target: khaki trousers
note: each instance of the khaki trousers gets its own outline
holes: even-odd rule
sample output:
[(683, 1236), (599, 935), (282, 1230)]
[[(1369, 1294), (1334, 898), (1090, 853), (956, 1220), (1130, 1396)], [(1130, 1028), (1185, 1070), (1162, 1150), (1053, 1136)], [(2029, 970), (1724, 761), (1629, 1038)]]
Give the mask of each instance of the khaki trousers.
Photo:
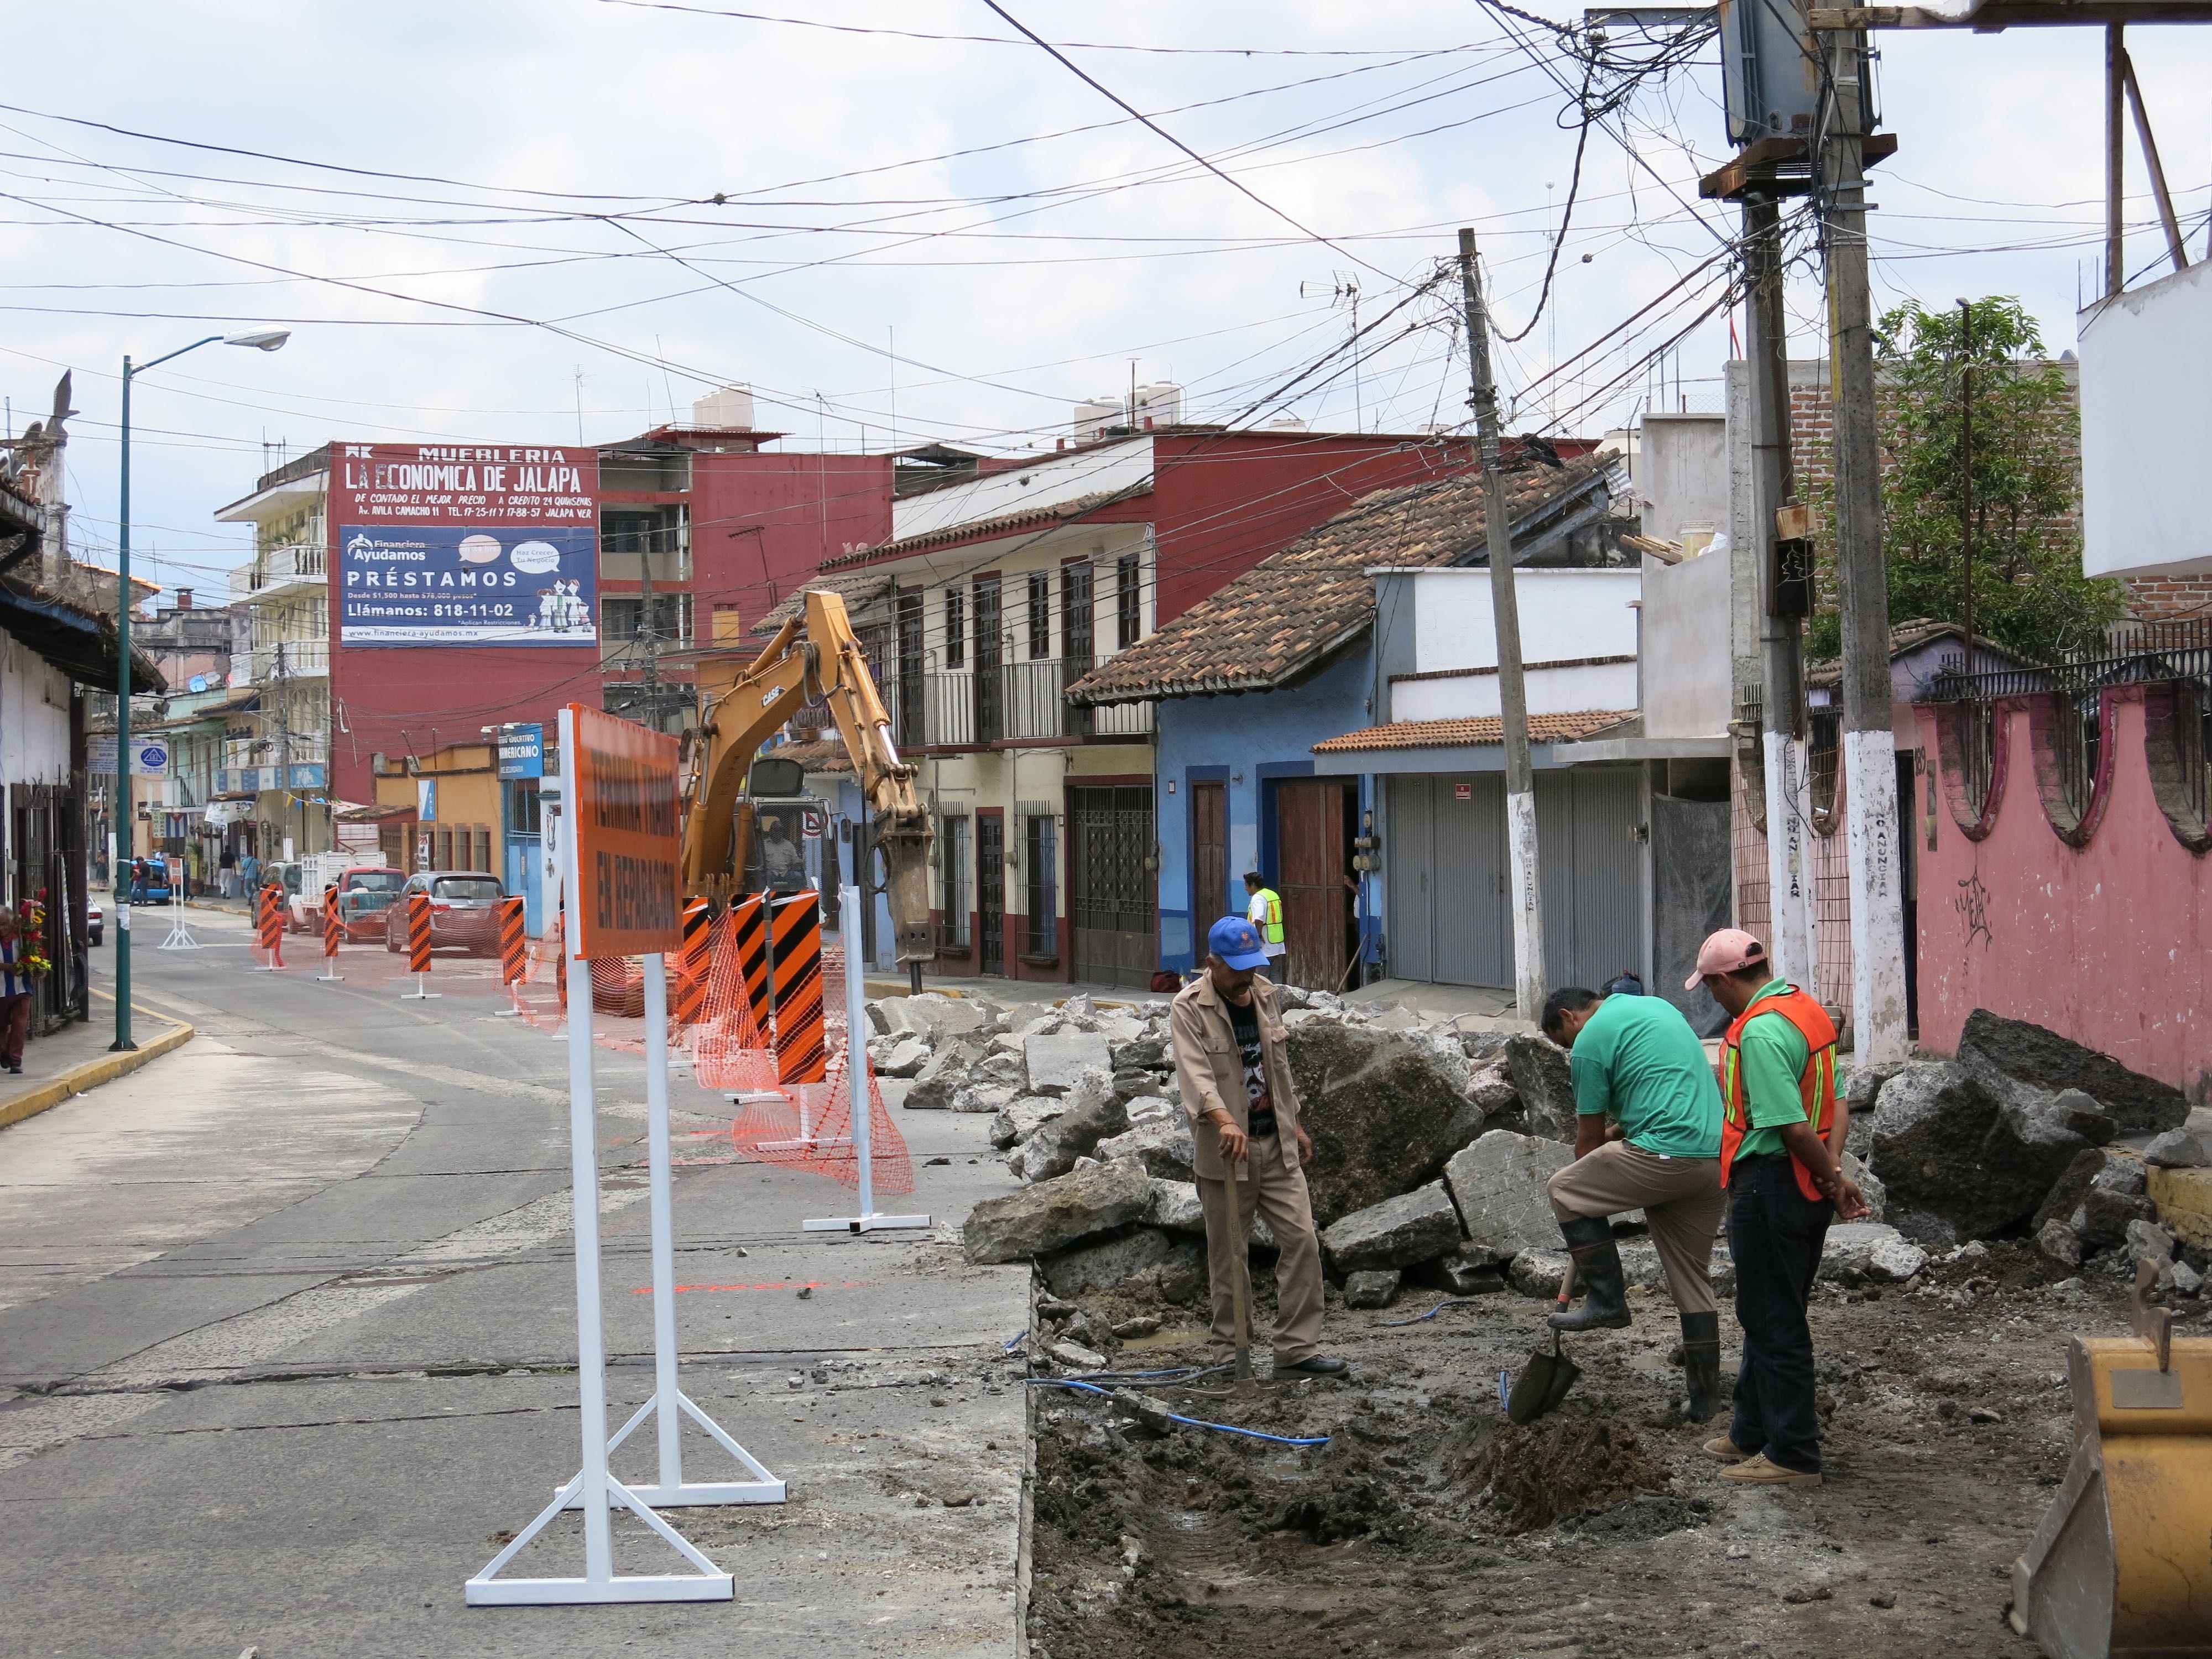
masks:
[(1323, 1288), (1320, 1252), (1304, 1171), (1284, 1166), (1279, 1137), (1250, 1141), (1248, 1163), (1251, 1178), (1238, 1184), (1237, 1201), (1246, 1229), (1243, 1237), (1232, 1237), (1226, 1182), (1200, 1177), (1197, 1182), (1206, 1225), (1214, 1341), (1219, 1346), (1233, 1348), (1235, 1335), (1233, 1277), (1237, 1251), (1249, 1251), (1249, 1227), (1255, 1211), (1265, 1218), (1279, 1249), (1275, 1271), (1277, 1315), (1273, 1348), (1279, 1363), (1295, 1364), (1317, 1352), (1323, 1322)]
[(1547, 1185), (1554, 1215), (1560, 1219), (1613, 1215), (1639, 1208), (1644, 1211), (1674, 1299), (1682, 1314), (1712, 1312), (1717, 1307), (1711, 1284), (1711, 1256), (1725, 1206), (1717, 1159), (1668, 1158), (1646, 1152), (1624, 1141), (1609, 1141), (1557, 1172)]

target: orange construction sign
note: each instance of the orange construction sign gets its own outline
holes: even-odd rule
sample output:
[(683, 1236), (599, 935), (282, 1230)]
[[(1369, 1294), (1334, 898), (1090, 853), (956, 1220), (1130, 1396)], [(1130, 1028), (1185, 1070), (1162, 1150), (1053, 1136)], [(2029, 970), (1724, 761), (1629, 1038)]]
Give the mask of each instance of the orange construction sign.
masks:
[(582, 705), (571, 704), (575, 740), (568, 767), (573, 799), (568, 809), (576, 842), (580, 923), (574, 945), (578, 956), (591, 958), (678, 952), (682, 945), (678, 915), (681, 868), (678, 739)]

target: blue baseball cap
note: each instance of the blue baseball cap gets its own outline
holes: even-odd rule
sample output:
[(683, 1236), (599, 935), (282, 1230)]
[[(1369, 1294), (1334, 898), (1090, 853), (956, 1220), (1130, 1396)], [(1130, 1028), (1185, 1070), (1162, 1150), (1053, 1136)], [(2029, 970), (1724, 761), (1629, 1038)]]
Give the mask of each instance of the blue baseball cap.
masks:
[(1242, 970), (1263, 967), (1268, 960), (1257, 929), (1244, 917), (1231, 915), (1220, 918), (1210, 929), (1208, 938), (1209, 950), (1232, 969)]

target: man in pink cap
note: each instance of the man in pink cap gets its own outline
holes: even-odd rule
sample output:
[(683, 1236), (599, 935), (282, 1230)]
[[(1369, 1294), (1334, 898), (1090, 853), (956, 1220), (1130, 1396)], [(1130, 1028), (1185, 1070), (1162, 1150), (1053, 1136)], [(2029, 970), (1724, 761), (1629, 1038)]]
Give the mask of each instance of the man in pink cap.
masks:
[(1815, 1486), (1821, 1480), (1814, 1348), (1806, 1310), (1829, 1223), (1865, 1215), (1868, 1206), (1839, 1164), (1849, 1119), (1835, 1088), (1836, 1029), (1815, 998), (1777, 975), (1760, 941), (1740, 929), (1723, 929), (1705, 939), (1685, 989), (1705, 986), (1734, 1019), (1723, 1042), (1721, 1182), (1730, 1195), (1727, 1231), (1736, 1272), (1735, 1310), (1744, 1340), (1729, 1434), (1705, 1443), (1706, 1453), (1729, 1464), (1721, 1478), (1744, 1485)]

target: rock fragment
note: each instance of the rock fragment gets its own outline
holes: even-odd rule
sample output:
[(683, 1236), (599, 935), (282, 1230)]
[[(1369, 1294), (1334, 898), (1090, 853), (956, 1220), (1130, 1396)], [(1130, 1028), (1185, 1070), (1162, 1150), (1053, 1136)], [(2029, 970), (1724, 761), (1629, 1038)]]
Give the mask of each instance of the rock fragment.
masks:
[(1455, 1250), (1462, 1240), (1458, 1214), (1440, 1181), (1339, 1218), (1320, 1234), (1326, 1259), (1340, 1273), (1401, 1268)]
[(1847, 1285), (1905, 1283), (1923, 1270), (1929, 1259), (1926, 1249), (1905, 1238), (1894, 1226), (1863, 1222), (1833, 1224), (1828, 1229), (1818, 1278)]
[(1110, 1045), (1102, 1034), (1078, 1031), (1024, 1038), (1022, 1044), (1028, 1089), (1034, 1093), (1066, 1092), (1073, 1086), (1079, 1073), (1091, 1066), (1110, 1076)]
[(1482, 1116), (1427, 1046), (1404, 1035), (1316, 1020), (1291, 1029), (1286, 1049), (1302, 1106), (1301, 1121), (1315, 1142), (1316, 1156), (1306, 1172), (1316, 1224), (1322, 1226), (1436, 1178), (1446, 1159), (1469, 1142), (1482, 1127)]
[(1116, 1163), (1039, 1182), (1021, 1190), (982, 1200), (972, 1211), (963, 1231), (968, 1260), (981, 1264), (1010, 1262), (1048, 1255), (1139, 1223), (1152, 1204), (1152, 1182), (1139, 1167), (1130, 1164)]
[(1196, 1270), (1202, 1263), (1201, 1248), (1189, 1238), (1150, 1227), (1140, 1227), (1124, 1237), (1088, 1245), (1047, 1259), (1040, 1264), (1044, 1280), (1056, 1296), (1072, 1297), (1121, 1286), (1149, 1268)]
[(1547, 1195), (1547, 1183), (1553, 1174), (1572, 1160), (1571, 1149), (1552, 1139), (1501, 1130), (1488, 1131), (1447, 1162), (1443, 1179), (1470, 1244), (1488, 1252), (1492, 1260), (1505, 1261), (1531, 1249), (1554, 1249), (1560, 1235)]
[(2123, 1135), (2150, 1134), (2182, 1125), (2188, 1116), (2187, 1097), (2177, 1088), (2127, 1068), (2115, 1060), (2032, 1023), (2001, 1017), (1985, 1009), (1975, 1009), (1966, 1018), (1957, 1048), (1960, 1063), (1985, 1068), (2018, 1083), (2052, 1093), (2071, 1089), (2081, 1091), (2099, 1103)]
[(1568, 1053), (1543, 1036), (1516, 1033), (1509, 1037), (1503, 1049), (1503, 1060), (1522, 1108), (1523, 1132), (1532, 1135), (1571, 1143), (1574, 1138), (1576, 1113)]
[(1402, 1276), (1396, 1269), (1357, 1271), (1347, 1276), (1343, 1292), (1345, 1306), (1352, 1309), (1376, 1309), (1389, 1307), (1398, 1297)]

